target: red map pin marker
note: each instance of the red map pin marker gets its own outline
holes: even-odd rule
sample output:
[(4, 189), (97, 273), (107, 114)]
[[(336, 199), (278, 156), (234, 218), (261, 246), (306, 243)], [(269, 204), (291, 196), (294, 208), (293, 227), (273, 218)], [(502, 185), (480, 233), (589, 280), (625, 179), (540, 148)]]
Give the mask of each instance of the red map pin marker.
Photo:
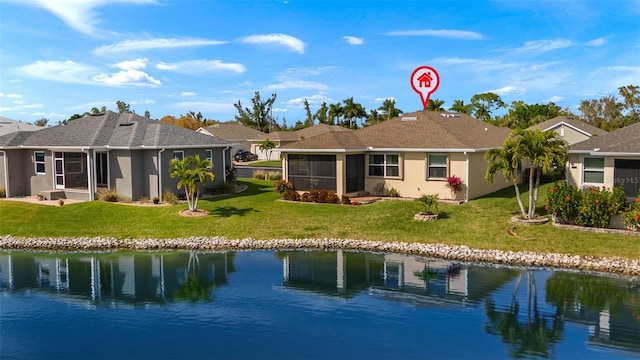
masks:
[(439, 75), (436, 70), (429, 66), (420, 66), (414, 70), (411, 76), (411, 85), (413, 90), (419, 94), (424, 108), (426, 110), (428, 103), (430, 95), (437, 90), (440, 80)]

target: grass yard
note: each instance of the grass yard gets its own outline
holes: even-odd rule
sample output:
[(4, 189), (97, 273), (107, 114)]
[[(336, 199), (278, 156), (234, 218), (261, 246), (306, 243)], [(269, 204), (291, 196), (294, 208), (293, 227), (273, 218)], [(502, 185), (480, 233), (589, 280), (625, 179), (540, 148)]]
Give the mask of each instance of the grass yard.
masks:
[[(199, 201), (198, 208), (210, 211), (210, 215), (202, 218), (188, 218), (179, 216), (178, 211), (188, 208), (186, 204), (171, 206), (132, 206), (118, 203), (92, 202), (76, 203), (57, 207), (0, 200), (0, 234), (27, 237), (74, 237), (169, 238), (199, 236), (222, 236), (233, 239), (240, 238), (270, 239), (277, 238), (344, 238), (383, 241), (396, 241), (466, 245), (473, 248), (599, 256), (616, 256), (640, 260), (640, 237), (609, 234), (598, 234), (559, 229), (550, 224), (535, 226), (515, 226), (520, 238), (533, 239), (528, 241), (508, 235), (506, 229), (515, 225), (509, 220), (518, 210), (513, 188), (509, 187), (490, 196), (459, 205), (440, 204), (440, 220), (433, 222), (416, 222), (412, 216), (422, 208), (417, 203), (410, 201), (380, 201), (370, 204), (355, 206), (282, 202), (274, 191), (272, 181), (240, 179), (249, 188), (241, 193)], [(549, 184), (542, 187), (540, 203), (542, 207)]]
[(270, 161), (261, 161), (252, 163), (251, 166), (260, 167), (282, 167), (282, 160), (272, 160)]

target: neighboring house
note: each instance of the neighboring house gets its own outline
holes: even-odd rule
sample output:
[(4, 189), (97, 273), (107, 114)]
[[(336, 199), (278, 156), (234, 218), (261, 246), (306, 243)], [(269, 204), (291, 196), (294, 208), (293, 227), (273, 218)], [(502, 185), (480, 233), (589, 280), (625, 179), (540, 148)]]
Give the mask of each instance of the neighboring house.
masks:
[(34, 131), (44, 129), (44, 127), (39, 127), (32, 124), (22, 122), (9, 119), (4, 117), (0, 117), (0, 136), (11, 133), (19, 131)]
[(558, 134), (560, 138), (565, 140), (570, 145), (586, 140), (595, 136), (605, 135), (607, 131), (591, 125), (581, 120), (570, 119), (563, 116), (556, 117), (530, 127), (527, 129), (539, 129), (542, 131), (553, 130)]
[(233, 154), (239, 150), (244, 150), (251, 151), (251, 143), (248, 139), (254, 139), (260, 136), (264, 133), (256, 129), (251, 128), (235, 122), (229, 122), (225, 123), (218, 123), (210, 126), (198, 128), (196, 132), (201, 133), (232, 142), (236, 144), (233, 148)]
[(340, 195), (354, 196), (366, 193), (379, 195), (380, 187), (396, 189), (401, 196), (417, 198), (424, 194), (438, 194), (441, 199), (451, 198), (451, 193), (447, 186), (447, 177), (456, 175), (461, 178), (465, 186), (457, 198), (463, 200), (473, 199), (508, 186), (503, 177), (498, 176), (492, 184), (485, 182), (487, 163), (484, 157), (487, 150), (501, 147), (511, 130), (507, 128), (500, 128), (465, 115), (443, 112), (418, 111), (354, 131), (330, 132), (282, 146), (283, 161), (283, 178), (293, 184), (296, 190), (324, 189), (333, 191)]
[[(353, 131), (350, 129), (335, 125), (319, 124), (313, 126), (312, 126), (295, 131), (279, 131), (268, 133), (262, 133), (255, 138), (249, 140), (251, 143), (251, 149), (250, 151), (258, 155), (259, 159), (267, 159), (276, 160), (280, 158), (279, 147), (296, 142), (300, 140), (311, 138), (325, 133), (334, 132)], [(276, 144), (276, 149), (271, 150), (271, 154), (267, 154), (267, 151), (260, 150), (260, 143), (266, 139), (269, 139)]]
[(141, 197), (161, 197), (164, 190), (179, 191), (176, 187), (179, 179), (171, 179), (168, 172), (170, 160), (198, 154), (202, 158), (209, 158), (214, 164), (213, 171), (216, 177), (214, 184), (225, 183), (225, 168), (231, 165), (231, 149), (232, 143), (186, 129), (152, 120), (133, 114), (109, 112), (91, 115), (70, 122), (66, 125), (60, 125), (33, 132), (20, 131), (0, 137), (0, 186), (5, 187), (7, 196), (34, 195), (40, 192), (46, 192), (53, 198), (61, 196), (72, 199), (94, 200), (98, 190), (103, 188), (116, 189), (119, 194), (135, 200)]
[(567, 168), (567, 180), (569, 184), (584, 188), (592, 186), (611, 188), (623, 184), (627, 198), (636, 198), (640, 189), (640, 122), (614, 131), (574, 144), (570, 147)]

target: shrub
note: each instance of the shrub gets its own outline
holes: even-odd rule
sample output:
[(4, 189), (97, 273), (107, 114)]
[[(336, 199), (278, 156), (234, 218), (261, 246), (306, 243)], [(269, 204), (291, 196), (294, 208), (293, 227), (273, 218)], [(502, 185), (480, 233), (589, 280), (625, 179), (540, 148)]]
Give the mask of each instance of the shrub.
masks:
[(312, 197), (310, 193), (308, 192), (304, 192), (301, 196), (301, 201), (304, 202), (314, 202)]
[(627, 208), (623, 211), (622, 216), (624, 225), (630, 230), (640, 231), (640, 194), (634, 202), (630, 203)]
[(575, 222), (580, 226), (606, 228), (610, 222), (611, 218), (615, 213), (611, 204), (612, 193), (603, 188), (593, 187), (584, 192), (578, 215)]
[(582, 197), (582, 192), (575, 187), (570, 186), (563, 182), (554, 184), (556, 185), (549, 189), (547, 196), (545, 210), (554, 216), (557, 222), (568, 224), (574, 224), (578, 215)]
[(4, 187), (0, 187), (0, 198), (2, 198), (6, 197), (6, 189)]
[(283, 200), (294, 201), (299, 201), (301, 200), (301, 196), (300, 195), (297, 191), (293, 190), (290, 190), (282, 194), (282, 198)]
[(117, 202), (120, 200), (120, 196), (118, 195), (117, 190), (116, 188), (112, 188), (110, 189), (103, 189), (99, 191), (98, 192), (98, 199), (99, 201), (112, 202)]
[(279, 180), (274, 183), (275, 190), (278, 194), (282, 195), (289, 192), (294, 190), (294, 186), (290, 182), (283, 180)]
[(318, 202), (318, 198), (320, 194), (319, 195), (319, 191), (315, 189), (311, 189), (313, 190), (309, 191), (309, 195), (311, 199), (311, 202)]
[(153, 204), (159, 204), (160, 200), (161, 199), (157, 196), (154, 196), (152, 199)]
[(268, 173), (266, 170), (260, 169), (258, 170), (254, 170), (253, 175), (252, 174), (253, 179), (262, 180), (267, 180), (268, 178)]
[(434, 214), (434, 211), (438, 212), (438, 196), (437, 194), (431, 195), (427, 195), (423, 194), (420, 198), (416, 199), (415, 201), (419, 203), (423, 206), (424, 210), (423, 214), (432, 215)]
[(277, 171), (270, 171), (269, 174), (269, 180), (280, 180), (282, 179), (282, 175), (281, 172)]
[(387, 193), (388, 193), (388, 196), (393, 197), (399, 197), (400, 195), (396, 188), (390, 188)]
[(141, 196), (138, 200), (138, 202), (144, 204), (149, 203), (150, 199), (148, 197), (143, 195), (144, 196)]
[(231, 183), (235, 183), (237, 179), (237, 170), (235, 167), (227, 166), (225, 172), (225, 174), (226, 182)]
[(463, 183), (460, 177), (453, 175), (454, 176), (447, 177), (447, 183), (446, 187), (450, 189), (452, 198), (455, 199), (456, 197), (457, 191), (458, 193), (461, 189), (462, 191)]
[(162, 195), (162, 197), (165, 203), (171, 204), (174, 205), (178, 203), (178, 198), (175, 193), (169, 190), (165, 190)]

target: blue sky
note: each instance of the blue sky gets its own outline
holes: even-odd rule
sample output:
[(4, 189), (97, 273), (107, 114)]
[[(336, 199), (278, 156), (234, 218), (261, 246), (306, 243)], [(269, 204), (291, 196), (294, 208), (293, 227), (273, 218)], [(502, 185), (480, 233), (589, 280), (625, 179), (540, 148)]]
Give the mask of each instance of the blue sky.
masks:
[(581, 100), (616, 95), (618, 86), (640, 85), (640, 0), (574, 1), (293, 1), (121, 0), (0, 0), (0, 116), (28, 122), (48, 117), (51, 124), (95, 107), (116, 110), (116, 100), (125, 101), (140, 115), (149, 110), (153, 118), (199, 111), (207, 118), (222, 121), (232, 120), (237, 112), (233, 105), (239, 100), (247, 107), (256, 90), (264, 98), (277, 93), (273, 116), (289, 125), (305, 118), (303, 103), (307, 98), (314, 113), (323, 101), (331, 104), (352, 97), (368, 111), (380, 107), (385, 98), (395, 98), (398, 109), (408, 112), (422, 109), (420, 96), (414, 92), (409, 79), (414, 69), (425, 64), (439, 71), (440, 85), (430, 98), (444, 100), (446, 109), (458, 98), (468, 103), (473, 95), (490, 91), (499, 94), (507, 104), (518, 99), (530, 104), (552, 102), (576, 112)]

